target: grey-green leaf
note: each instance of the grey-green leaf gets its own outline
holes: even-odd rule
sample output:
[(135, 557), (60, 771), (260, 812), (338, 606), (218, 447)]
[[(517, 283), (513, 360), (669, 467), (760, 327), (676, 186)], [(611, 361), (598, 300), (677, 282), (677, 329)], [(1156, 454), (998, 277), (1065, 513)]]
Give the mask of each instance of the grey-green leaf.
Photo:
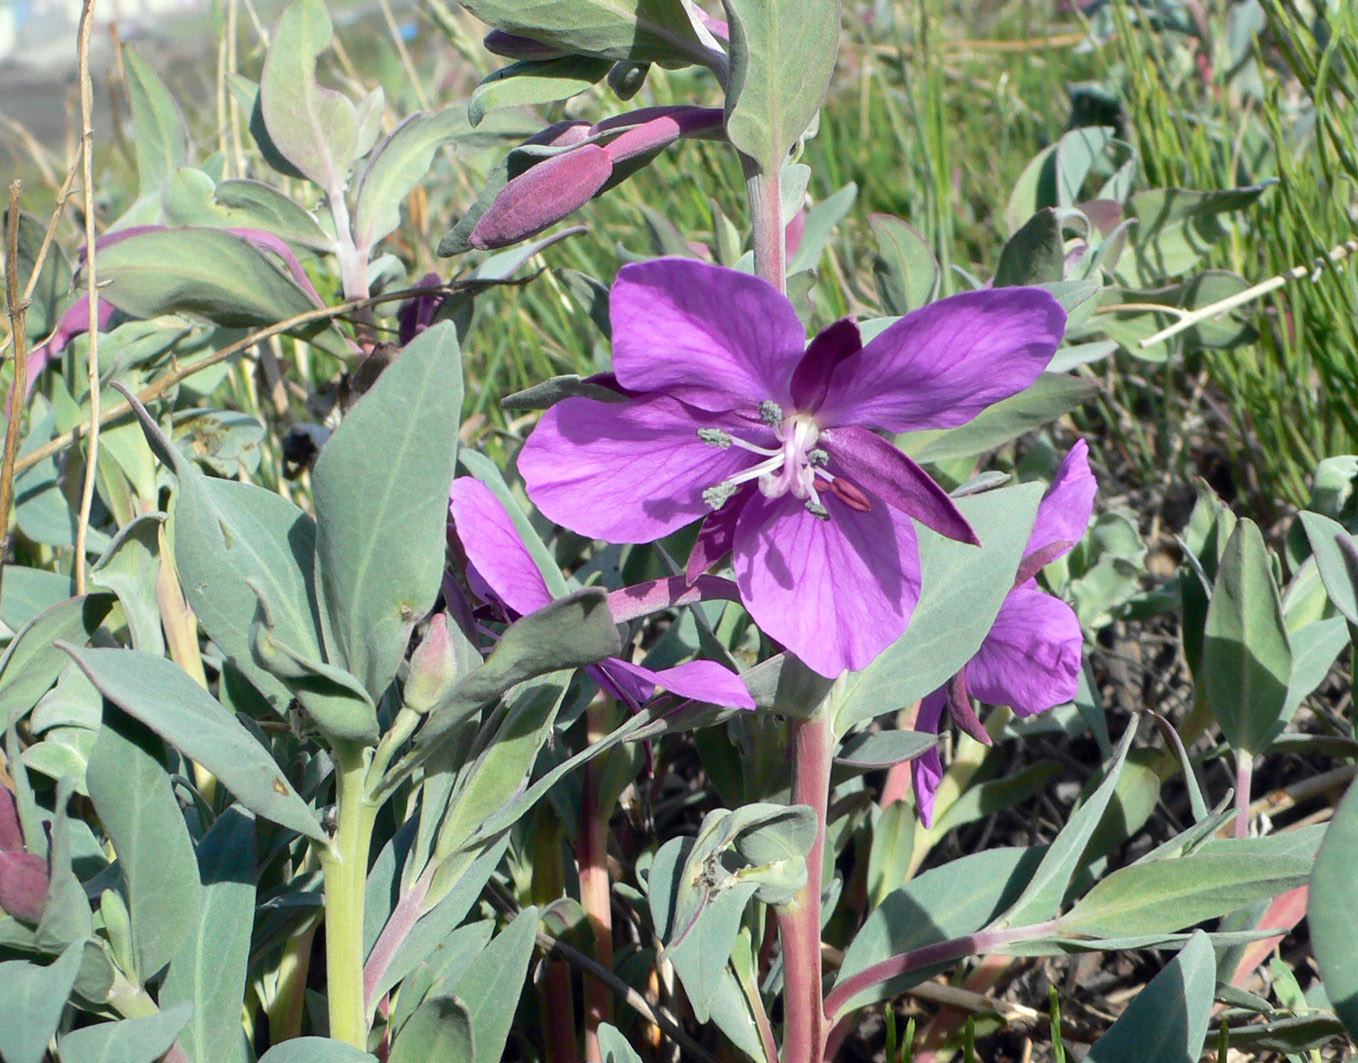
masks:
[(45, 967), (23, 961), (0, 962), (0, 983), (6, 988), (0, 995), (0, 1057), (7, 1063), (41, 1063), (45, 1057), (48, 1041), (56, 1032), (65, 1003), (73, 988), (82, 958), (83, 943), (77, 942), (68, 946), (57, 960)]
[(146, 1016), (88, 1026), (63, 1035), (58, 1046), (61, 1063), (155, 1063), (166, 1054), (189, 1018), (192, 1006), (186, 1002)]
[(193, 1014), (179, 1039), (193, 1063), (244, 1063), (247, 1048), (239, 1014), (245, 989), (255, 908), (256, 882), (255, 823), (249, 815), (234, 806), (226, 809), (199, 843), (197, 857), (202, 893), (196, 923), (171, 961), (158, 998), (162, 1007), (191, 1001)]
[(274, 1046), (259, 1058), (258, 1063), (377, 1063), (377, 1057), (340, 1041), (323, 1037), (307, 1036), (284, 1041)]
[(92, 635), (107, 614), (113, 602), (112, 595), (97, 594), (68, 599), (50, 607), (35, 617), (19, 631), (0, 658), (0, 724), (8, 724), (28, 712), (56, 681), (66, 665), (65, 655), (53, 645), (56, 640), (84, 642)]
[(123, 60), (135, 131), (134, 141), (140, 195), (147, 196), (156, 192), (168, 176), (188, 161), (189, 141), (187, 125), (176, 101), (163, 81), (134, 49), (124, 49)]
[(1159, 1063), (1195, 1063), (1201, 1057), (1209, 1023), (1216, 980), (1216, 959), (1207, 935), (1198, 930), (1180, 952), (1136, 997), (1105, 1035), (1096, 1042), (1086, 1057), (1086, 1063), (1142, 1063), (1151, 1059)]
[(456, 107), (435, 113), (412, 115), (395, 128), (375, 149), (365, 167), (357, 187), (353, 229), (355, 243), (361, 249), (371, 249), (377, 242), (397, 228), (400, 222), (399, 205), (416, 184), (428, 174), (435, 152), (439, 146), (467, 129), (467, 119)]
[[(503, 1053), (515, 1010), (514, 1005), (522, 991), (538, 928), (538, 911), (534, 906), (523, 910), (468, 966), (455, 985), (455, 992), (466, 1004), (476, 1051), (468, 1063), (498, 1063)], [(418, 1010), (410, 1022), (418, 1018)]]
[(73, 657), (92, 682), (108, 698), (216, 776), (251, 811), (323, 843), (327, 837), (309, 808), (293, 789), (267, 750), (218, 702), (173, 662), (155, 655), (124, 649), (81, 649), (62, 642), (61, 647)]
[(980, 547), (954, 542), (924, 528), (919, 529), (923, 590), (905, 634), (866, 668), (846, 676), (836, 726), (842, 733), (858, 722), (900, 708), (928, 694), (943, 684), (977, 652), (1011, 586), (1036, 515), (1042, 485), (1033, 483), (1001, 489), (957, 500), (958, 507), (971, 523), (983, 543)]
[(647, 0), (463, 0), (463, 6), (478, 18), (506, 32), (530, 38), (569, 53), (576, 53), (616, 60), (703, 63), (711, 62), (714, 57), (697, 32), (682, 3)]
[(1352, 948), (1354, 912), (1358, 910), (1358, 880), (1353, 871), (1358, 864), (1358, 786), (1351, 786), (1335, 812), (1321, 845), (1310, 881), (1310, 895), (1307, 913), (1312, 945), (1327, 994), (1337, 1014), (1352, 1036), (1358, 1036), (1358, 951)]
[(199, 918), (200, 887), (197, 863), (182, 812), (172, 792), (170, 778), (158, 757), (164, 755), (163, 743), (143, 725), (119, 712), (108, 712), (90, 756), (86, 775), (90, 798), (113, 845), (131, 921), (132, 939), (136, 968), (132, 973), (144, 983), (155, 977), (172, 958)]
[(333, 31), (324, 0), (295, 0), (283, 11), (262, 70), (259, 95), (261, 112), (270, 137), (280, 153), (305, 176), (328, 192), (342, 192), (347, 174), (357, 154), (359, 135), (357, 112), (352, 102), (337, 92), (320, 87), (316, 79), (316, 59), (330, 42)]
[(791, 147), (816, 117), (829, 85), (838, 52), (840, 0), (803, 0), (797, 3), (768, 4), (767, 0), (722, 0), (730, 28), (731, 69), (726, 96), (726, 130), (731, 143), (756, 163), (763, 174), (778, 174)]
[[(1358, 553), (1353, 549), (1355, 540), (1345, 527), (1333, 519), (1314, 512), (1304, 511), (1299, 516), (1316, 560), (1320, 576), (1330, 600), (1338, 611), (1352, 624), (1358, 624)], [(1349, 549), (1340, 546), (1341, 539), (1347, 543)]]
[(1272, 574), (1268, 552), (1257, 524), (1242, 518), (1229, 539), (1216, 576), (1204, 631), (1202, 680), (1208, 701), (1230, 745), (1244, 756), (1262, 753), (1276, 724), (1282, 722), (1292, 670), (1292, 649), (1282, 614), (1280, 595)]
[(413, 625), (433, 608), (443, 574), (449, 491), (454, 475), (462, 398), (461, 357), (454, 325), (443, 321), (409, 343), (350, 412), (325, 447), (313, 473), (313, 497), (317, 516), (316, 581), (325, 610), (330, 663), (344, 663), (375, 701), (382, 696), (404, 654)]
[[(470, 1063), (478, 1058), (471, 1019), (465, 1002), (453, 995), (437, 995), (425, 999), (402, 1027), (388, 1057), (389, 1063), (432, 1063), (437, 1060), (452, 1063)], [(512, 1019), (513, 1008), (504, 1009), (504, 1000), (496, 1000), (494, 1004), (504, 1010), (508, 1019)]]
[(568, 99), (590, 88), (607, 76), (613, 64), (610, 60), (578, 55), (567, 55), (559, 58), (516, 62), (491, 74), (474, 89), (468, 103), (468, 120), (473, 127), (479, 125), (488, 112), (500, 107), (531, 106)]
[(867, 217), (879, 247), (873, 265), (873, 273), (879, 297), (887, 314), (900, 316), (929, 303), (938, 295), (941, 279), (941, 268), (931, 247), (917, 230), (899, 218), (884, 213), (874, 213)]

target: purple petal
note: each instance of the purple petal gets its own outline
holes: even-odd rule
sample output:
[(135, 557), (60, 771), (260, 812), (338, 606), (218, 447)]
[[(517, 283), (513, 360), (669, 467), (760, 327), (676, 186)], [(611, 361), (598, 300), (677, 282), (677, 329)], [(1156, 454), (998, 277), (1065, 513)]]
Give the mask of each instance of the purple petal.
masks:
[(1018, 716), (1030, 716), (1072, 700), (1077, 694), (1083, 643), (1079, 622), (1070, 605), (1029, 585), (1012, 590), (1002, 606), (992, 630), (966, 668), (969, 691), (983, 703), (1010, 706)]
[[(925, 827), (931, 827), (935, 795), (944, 773), (939, 748), (936, 744), (911, 761), (912, 781), (916, 799), (917, 813)], [(935, 691), (921, 700), (914, 728), (917, 732), (938, 734), (941, 729), (946, 699), (946, 687)]]
[(18, 815), (17, 803), (13, 793), (6, 787), (0, 784), (0, 851), (18, 851), (23, 849), (24, 843), (22, 830)]
[(789, 493), (773, 500), (757, 493), (742, 511), (737, 527), (733, 552), (734, 565), (745, 606), (761, 629), (818, 673), (832, 678), (847, 669), (862, 669), (902, 634), (918, 599), (920, 580), (918, 545), (911, 518), (884, 505), (860, 513), (831, 496), (822, 496), (830, 515), (828, 520), (819, 519), (804, 509), (804, 503)]
[(790, 408), (789, 382), (805, 346), (804, 330), (790, 302), (766, 281), (742, 272), (686, 259), (668, 258), (623, 267), (611, 290), (610, 310), (613, 332), (613, 366), (621, 385), (634, 391), (662, 391), (704, 410), (753, 409), (766, 399)]
[(862, 349), (861, 335), (857, 326), (849, 317), (837, 321), (816, 335), (811, 341), (793, 373), (790, 388), (792, 400), (799, 411), (815, 413), (826, 397), (832, 375), (839, 364)]
[(843, 469), (849, 479), (895, 508), (948, 538), (979, 546), (979, 538), (949, 496), (920, 466), (889, 442), (865, 428), (845, 426), (830, 430), (821, 437), (822, 444)]
[(49, 883), (48, 861), (36, 855), (23, 852), (0, 852), (0, 910), (25, 922), (35, 924), (40, 922), (45, 906)]
[(568, 151), (545, 159), (508, 182), (477, 223), (470, 237), (472, 245), (482, 250), (507, 246), (539, 233), (579, 209), (600, 190), (612, 174), (613, 166), (608, 154), (597, 145), (585, 144)]
[(742, 487), (741, 492), (720, 509), (711, 513), (704, 519), (686, 565), (686, 578), (690, 584), (731, 552), (736, 524), (741, 511), (756, 488), (751, 484)]
[(834, 376), (818, 418), (824, 425), (859, 424), (891, 432), (952, 427), (968, 422), (989, 405), (1016, 394), (1033, 383), (1049, 363), (1065, 329), (1065, 311), (1048, 292), (1032, 287), (965, 292), (915, 310), (877, 336), (856, 356), (843, 363)]
[[(1025, 550), (1027, 556), (1043, 551), (1048, 563), (1067, 552), (1084, 537), (1092, 514), (1097, 482), (1088, 464), (1088, 443), (1083, 438), (1074, 444), (1059, 467), (1051, 485), (1040, 502), (1034, 528)], [(1060, 543), (1068, 544), (1056, 554), (1048, 554), (1047, 548)]]
[(549, 604), (552, 598), (545, 581), (507, 511), (486, 485), (471, 477), (460, 477), (453, 482), (450, 494), (450, 510), (458, 537), (466, 552), (470, 568), (500, 602), (519, 615), (526, 615)]
[(716, 705), (753, 709), (754, 703), (749, 691), (737, 675), (718, 663), (706, 660), (695, 660), (667, 669), (653, 670), (611, 657), (598, 666), (613, 686), (620, 689), (629, 703), (639, 706), (650, 700), (659, 688), (679, 697)]
[(698, 438), (699, 428), (716, 427), (736, 430), (746, 439), (757, 435), (745, 421), (702, 414), (668, 397), (659, 397), (614, 403), (581, 398), (565, 399), (547, 411), (519, 454), (518, 465), (531, 499), (550, 520), (586, 536), (622, 543), (650, 542), (712, 512), (702, 493), (756, 462), (756, 456), (734, 447), (722, 449)]
[(439, 273), (430, 271), (418, 283), (415, 289), (428, 289), (427, 293), (418, 295), (400, 303), (397, 313), (398, 329), (398, 343), (403, 347), (432, 324), (435, 315), (445, 299), (445, 295), (441, 290), (444, 282)]

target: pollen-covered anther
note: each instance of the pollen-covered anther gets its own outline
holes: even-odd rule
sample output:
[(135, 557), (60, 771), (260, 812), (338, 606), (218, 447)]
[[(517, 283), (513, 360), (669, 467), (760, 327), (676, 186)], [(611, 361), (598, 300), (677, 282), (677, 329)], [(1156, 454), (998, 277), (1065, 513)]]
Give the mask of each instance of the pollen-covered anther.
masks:
[(776, 428), (781, 425), (784, 416), (782, 407), (776, 402), (772, 400), (763, 400), (759, 405), (758, 410), (761, 420), (765, 425)]
[(864, 491), (851, 481), (842, 476), (838, 476), (829, 482), (829, 490), (848, 506), (856, 511), (865, 513), (871, 511), (872, 507), (871, 499)]
[(730, 434), (719, 428), (706, 427), (698, 429), (697, 434), (703, 442), (724, 450), (730, 448), (732, 444), (732, 438)]
[(828, 465), (829, 459), (829, 453), (825, 450), (821, 448), (816, 448), (809, 451), (806, 456), (807, 461), (810, 465), (823, 468)]
[(738, 492), (738, 485), (730, 481), (724, 481), (718, 484), (708, 488), (702, 492), (703, 501), (714, 510), (719, 510)]
[(805, 504), (806, 511), (820, 520), (827, 521), (830, 519), (830, 514), (824, 505), (816, 501), (808, 499)]

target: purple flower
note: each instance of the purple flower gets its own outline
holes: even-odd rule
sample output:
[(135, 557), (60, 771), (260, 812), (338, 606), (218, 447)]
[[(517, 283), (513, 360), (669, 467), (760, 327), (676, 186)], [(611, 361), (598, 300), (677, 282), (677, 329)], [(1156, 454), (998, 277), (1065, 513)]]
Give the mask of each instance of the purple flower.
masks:
[[(923, 732), (939, 732), (945, 708), (961, 729), (988, 745), (990, 740), (970, 706), (971, 695), (988, 704), (1009, 706), (1019, 717), (1031, 716), (1072, 700), (1077, 693), (1084, 641), (1077, 617), (1068, 604), (1038, 589), (1034, 576), (1046, 565), (1069, 552), (1084, 535), (1091, 516), (1097, 484), (1088, 464), (1087, 442), (1080, 440), (1071, 448), (1039, 506), (1037, 518), (1013, 587), (1002, 605), (993, 626), (977, 653), (950, 682), (922, 700), (914, 729)], [(926, 826), (931, 826), (934, 796), (943, 773), (940, 754), (935, 746), (911, 763), (918, 813)]]
[[(468, 476), (455, 479), (450, 492), (450, 510), (456, 534), (468, 558), (467, 577), (472, 590), (481, 600), (499, 603), (511, 620), (550, 605), (553, 597), (504, 506), (484, 484)], [(667, 669), (651, 670), (617, 658), (609, 658), (585, 670), (607, 692), (635, 710), (655, 696), (658, 687), (680, 697), (718, 705), (754, 709), (754, 701), (739, 677), (715, 661), (695, 660)]]
[(551, 519), (582, 534), (615, 542), (649, 542), (705, 517), (689, 567), (690, 579), (730, 552), (744, 604), (760, 628), (826, 677), (866, 666), (904, 631), (919, 593), (920, 569), (914, 520), (952, 538), (975, 543), (975, 534), (946, 494), (920, 467), (877, 433), (960, 426), (991, 404), (1027, 388), (1048, 364), (1064, 330), (1065, 312), (1045, 290), (1020, 288), (972, 292), (945, 299), (908, 314), (863, 347), (857, 327), (846, 318), (826, 328), (809, 343), (791, 303), (768, 283), (744, 273), (679, 258), (624, 266), (611, 291), (614, 373), (629, 399), (616, 403), (570, 398), (548, 410), (520, 454), (519, 467), (534, 503)]

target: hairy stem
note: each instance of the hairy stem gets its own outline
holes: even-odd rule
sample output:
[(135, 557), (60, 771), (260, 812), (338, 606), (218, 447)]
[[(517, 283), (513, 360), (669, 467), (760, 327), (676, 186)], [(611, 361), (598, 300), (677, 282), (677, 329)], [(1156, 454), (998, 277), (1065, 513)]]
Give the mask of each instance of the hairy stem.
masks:
[(1234, 798), (1237, 812), (1234, 827), (1234, 836), (1238, 838), (1248, 837), (1250, 814), (1250, 801), (1254, 760), (1253, 754), (1239, 749), (1236, 753), (1236, 785)]
[(330, 1036), (366, 1052), (369, 1014), (364, 997), (363, 921), (368, 857), (376, 810), (367, 798), (367, 751), (354, 745), (337, 747), (334, 752), (337, 769), (337, 826), (330, 845), (320, 851), (325, 887), (325, 916)]
[(789, 721), (792, 741), (792, 803), (809, 805), (816, 813), (818, 823), (816, 837), (807, 858), (807, 882), (790, 903), (777, 909), (784, 963), (784, 1030), (781, 1063), (821, 1063), (827, 1034), (826, 1011), (822, 1002), (821, 929), (822, 871), (828, 807), (829, 779), (834, 737), (832, 725), (824, 711), (809, 719)]
[(752, 223), (754, 262), (756, 274), (782, 292), (786, 291), (786, 258), (785, 233), (782, 221), (780, 172), (759, 173), (751, 161), (746, 160), (747, 195), (750, 204)]

